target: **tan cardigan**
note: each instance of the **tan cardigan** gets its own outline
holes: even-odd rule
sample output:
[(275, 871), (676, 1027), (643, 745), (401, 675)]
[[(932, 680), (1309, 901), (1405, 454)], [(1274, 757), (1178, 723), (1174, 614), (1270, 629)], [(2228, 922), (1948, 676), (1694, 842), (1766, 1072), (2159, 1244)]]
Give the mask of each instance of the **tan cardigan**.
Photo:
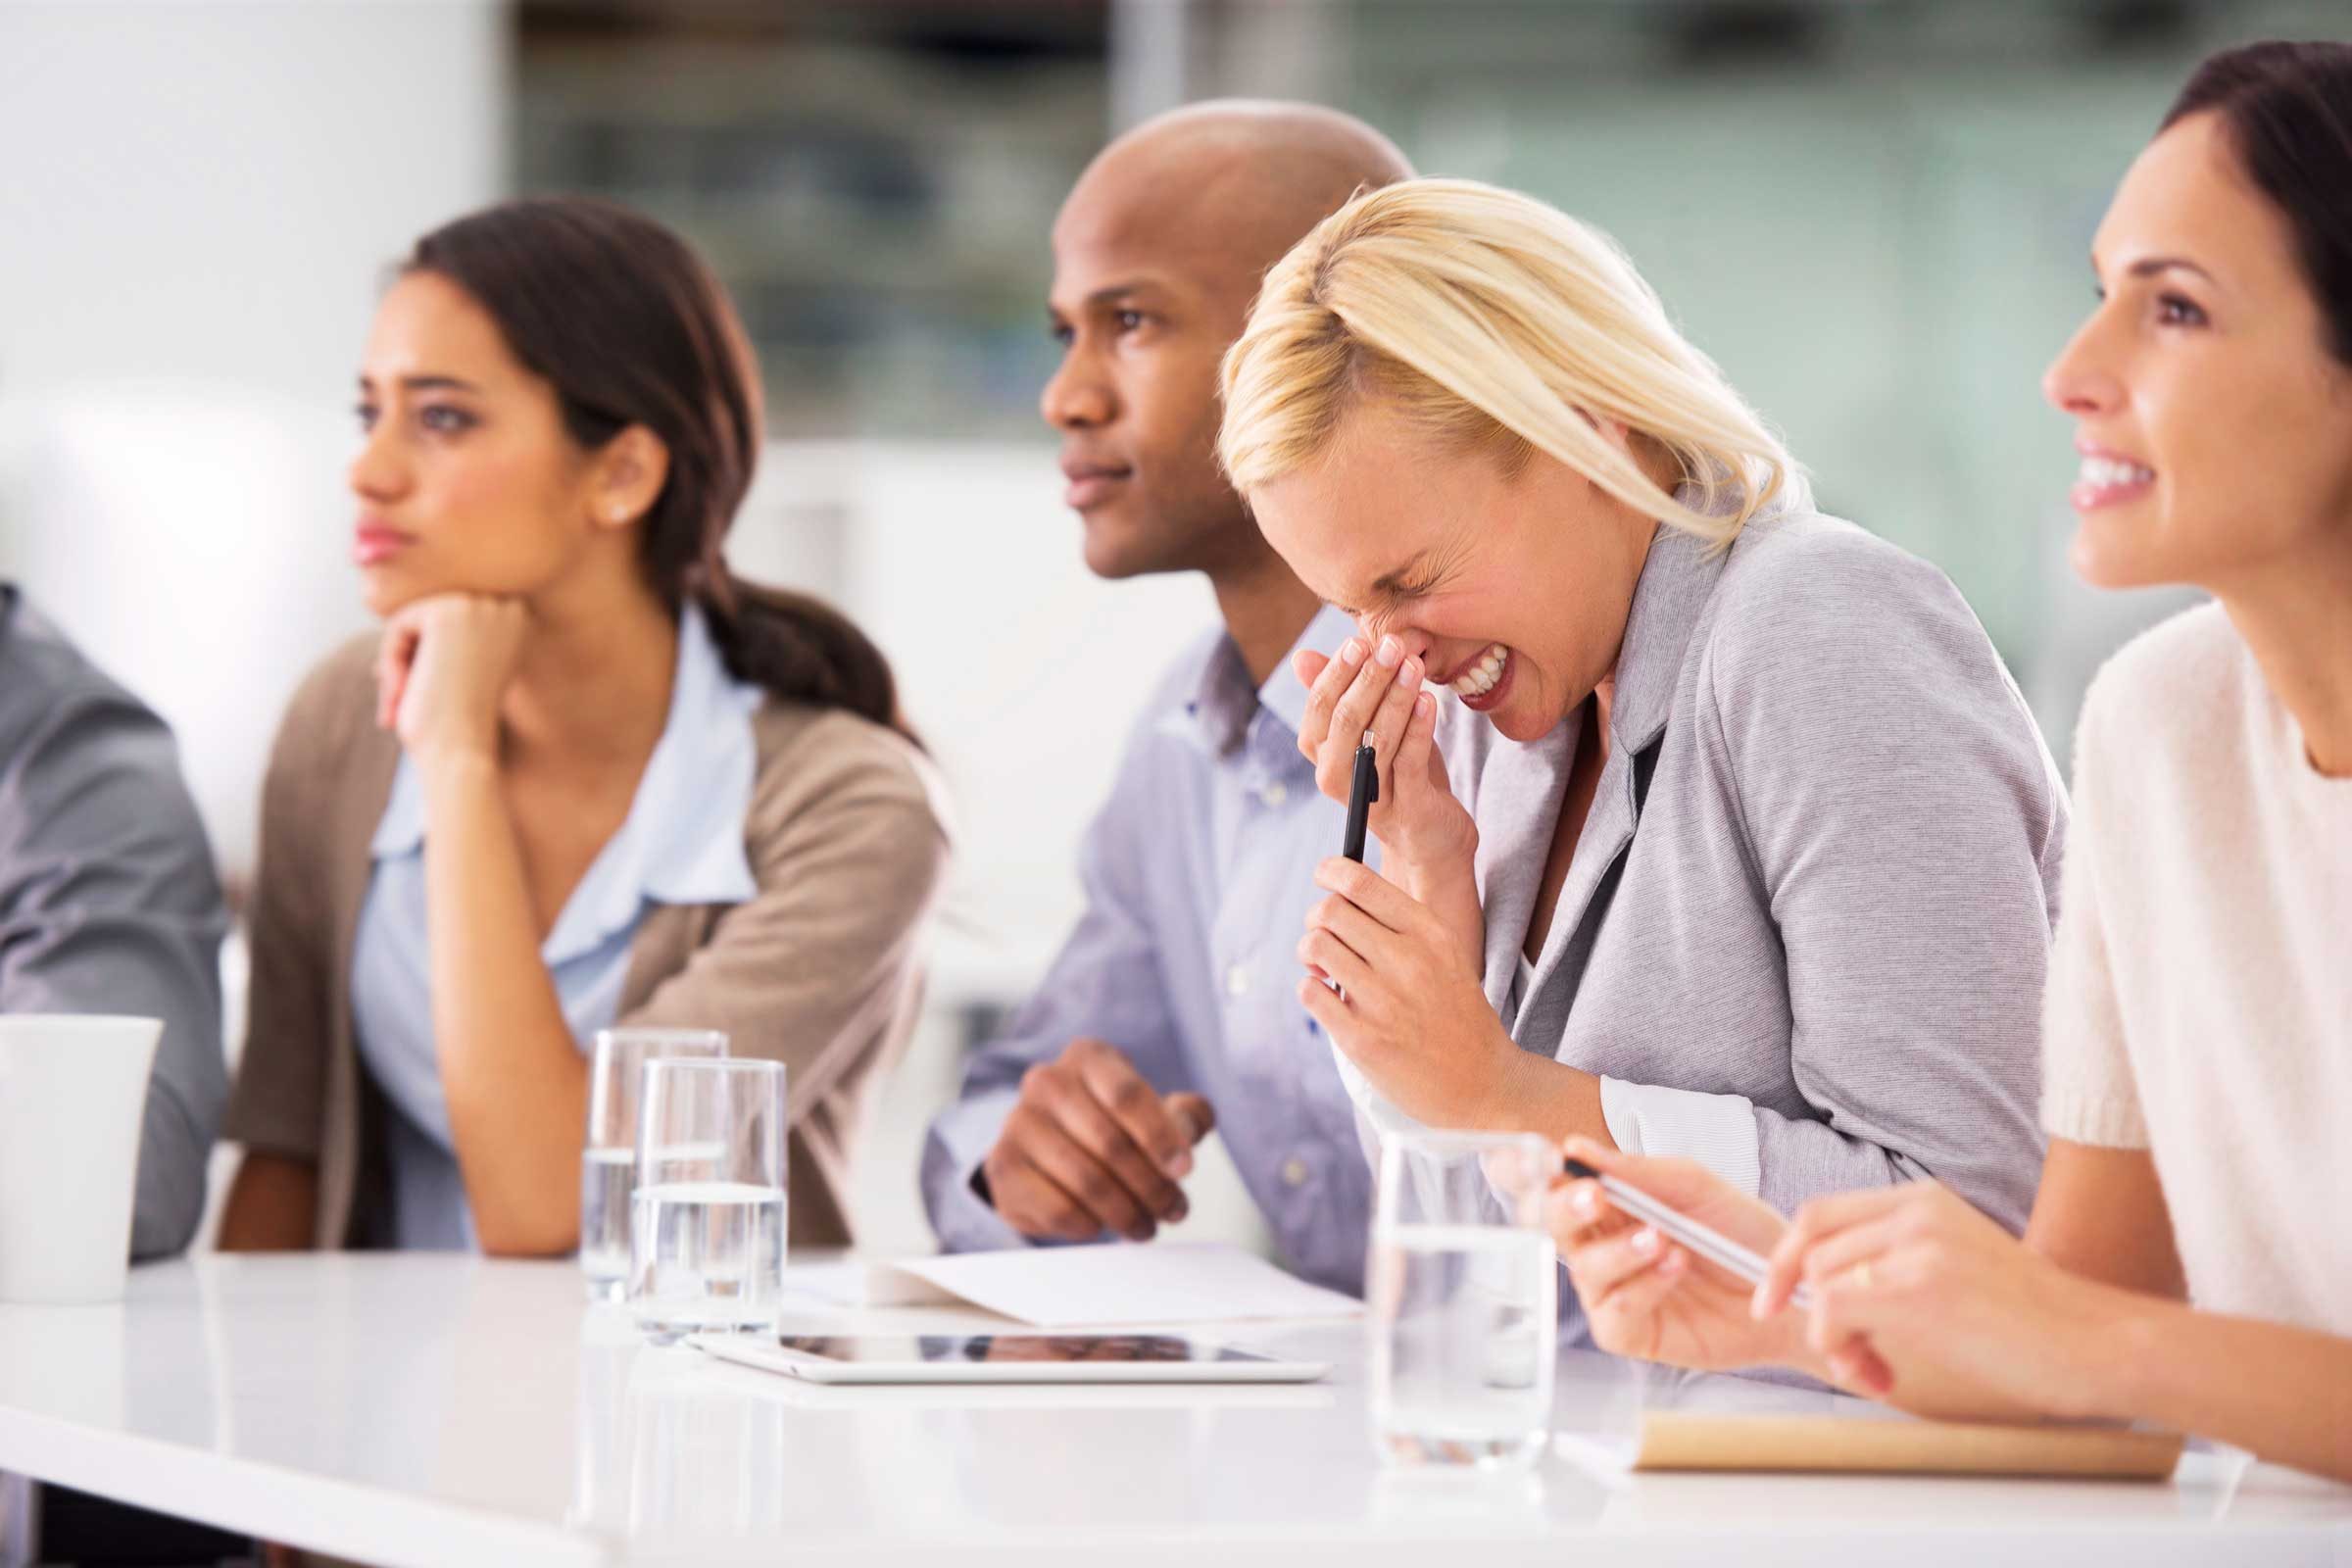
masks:
[[(946, 811), (934, 768), (899, 734), (852, 714), (769, 699), (753, 713), (758, 763), (744, 845), (760, 892), (747, 905), (653, 906), (638, 926), (615, 1024), (725, 1029), (734, 1053), (786, 1062), (790, 1102), (790, 1235), (793, 1246), (840, 1246), (852, 1241), (851, 1165), (870, 1095), (903, 1050), (919, 1001), (918, 935), (947, 868)], [(317, 1247), (386, 1246), (391, 1189), (382, 1139), (386, 1104), (358, 1054), (349, 987), (357, 923), (372, 872), (371, 841), (400, 760), (397, 739), (373, 724), (372, 636), (342, 648), (313, 671), (288, 708), (267, 774), (251, 918), (250, 1023), (222, 1136), (257, 1150), (318, 1164)]]

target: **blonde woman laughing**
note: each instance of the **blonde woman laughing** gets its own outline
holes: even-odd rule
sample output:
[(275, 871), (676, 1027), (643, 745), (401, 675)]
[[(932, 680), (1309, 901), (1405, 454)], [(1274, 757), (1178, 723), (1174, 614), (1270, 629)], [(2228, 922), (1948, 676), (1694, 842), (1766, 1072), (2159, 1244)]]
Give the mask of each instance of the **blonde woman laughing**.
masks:
[(1354, 750), (1368, 734), (1379, 758), (1382, 874), (1331, 860), (1301, 941), (1301, 996), (1356, 1074), (1372, 1122), (1524, 1130), (1699, 1161), (1736, 1191), (1787, 1209), (1822, 1193), (1938, 1177), (2012, 1226), (2023, 1224), (2041, 1149), (2031, 1112), (2035, 1032), (2067, 809), (2060, 782), (2021, 697), (1970, 610), (1939, 572), (1853, 525), (1814, 512), (1793, 461), (1604, 235), (1530, 197), (1471, 182), (1431, 178), (1366, 193), (1325, 221), (1275, 269), (1225, 366), (1221, 457), (1278, 553), (1359, 628), (1336, 660), (1300, 659), (1312, 694), (1299, 736), (1327, 794), (1345, 795)]

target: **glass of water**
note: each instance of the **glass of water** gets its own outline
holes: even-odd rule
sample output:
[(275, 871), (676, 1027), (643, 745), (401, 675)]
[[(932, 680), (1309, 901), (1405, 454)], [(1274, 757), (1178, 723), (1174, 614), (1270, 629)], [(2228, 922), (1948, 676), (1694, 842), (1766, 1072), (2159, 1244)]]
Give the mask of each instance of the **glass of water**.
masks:
[(591, 1058), (590, 1097), (582, 1164), (579, 1260), (591, 1298), (617, 1301), (623, 1298), (630, 1253), (630, 1200), (635, 1182), (635, 1148), (643, 1066), (647, 1060), (662, 1057), (714, 1058), (727, 1054), (728, 1036), (716, 1030), (629, 1028), (598, 1031)]
[(1541, 1199), (1559, 1157), (1547, 1141), (1534, 1135), (1418, 1132), (1384, 1139), (1367, 1282), (1372, 1363), (1371, 1403), (1375, 1441), (1385, 1457), (1403, 1465), (1455, 1465), (1496, 1469), (1532, 1466), (1547, 1446), (1553, 1394), (1558, 1265), (1550, 1239), (1541, 1225)]
[(669, 1343), (689, 1333), (772, 1329), (782, 1287), (787, 1212), (785, 1069), (771, 1060), (655, 1058), (645, 1064), (636, 1148), (638, 1180), (634, 1193), (627, 1300), (641, 1328), (658, 1343)]

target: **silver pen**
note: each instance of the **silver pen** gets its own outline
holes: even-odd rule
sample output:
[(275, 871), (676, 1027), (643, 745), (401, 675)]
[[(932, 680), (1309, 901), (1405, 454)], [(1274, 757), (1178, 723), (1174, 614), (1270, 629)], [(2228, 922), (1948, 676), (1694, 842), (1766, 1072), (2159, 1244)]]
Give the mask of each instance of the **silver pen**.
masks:
[[(1563, 1173), (1575, 1178), (1596, 1180), (1611, 1202), (1618, 1210), (1644, 1222), (1673, 1241), (1751, 1284), (1761, 1284), (1769, 1273), (1766, 1259), (1750, 1250), (1672, 1208), (1628, 1184), (1574, 1157), (1562, 1157)], [(1800, 1283), (1792, 1294), (1791, 1302), (1801, 1310), (1810, 1310), (1813, 1301), (1808, 1288)]]

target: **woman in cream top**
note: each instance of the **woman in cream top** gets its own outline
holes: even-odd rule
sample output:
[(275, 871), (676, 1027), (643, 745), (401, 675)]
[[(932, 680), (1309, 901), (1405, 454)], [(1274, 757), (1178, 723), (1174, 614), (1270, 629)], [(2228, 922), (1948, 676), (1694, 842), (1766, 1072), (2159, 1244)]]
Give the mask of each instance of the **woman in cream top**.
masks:
[(854, 626), (818, 603), (743, 584), (725, 570), (722, 543), (751, 478), (762, 431), (758, 373), (731, 304), (697, 257), (659, 224), (608, 204), (564, 199), (512, 202), (461, 219), (422, 238), (380, 304), (361, 370), (355, 558), (384, 631), (326, 660), (293, 700), (271, 760), (254, 902), (251, 1027), (225, 1129), (247, 1149), (222, 1222), (224, 1248), (470, 1247), (508, 1255), (564, 1252), (576, 1243), (590, 1036), (608, 1024), (716, 1027), (737, 1053), (789, 1064), (791, 1232), (795, 1244), (849, 1241), (849, 1168), (871, 1087), (906, 1035), (916, 998), (916, 934), (942, 878), (947, 851), (930, 764), (899, 723), (889, 665)]
[[(1690, 1168), (1582, 1150), (1595, 1163), (1774, 1254), (1772, 1277), (1755, 1293), (1604, 1211), (1586, 1182), (1555, 1195), (1553, 1226), (1605, 1345), (1698, 1366), (1789, 1363), (1917, 1408), (2135, 1419), (2221, 1439), (2278, 1461), (2352, 1479), (2352, 44), (2261, 44), (2204, 63), (2122, 183), (2093, 245), (2101, 303), (2047, 373), (2045, 392), (2077, 424), (2077, 569), (2100, 586), (2193, 582), (2217, 601), (2157, 627), (2113, 658), (2086, 698), (2077, 758), (2076, 814), (2045, 1007), (2042, 1120), (2052, 1142), (2024, 1246), (1942, 1188), (1841, 1195), (1807, 1205), (1790, 1225)], [(1811, 1311), (1783, 1310), (1799, 1279), (1811, 1283)]]

